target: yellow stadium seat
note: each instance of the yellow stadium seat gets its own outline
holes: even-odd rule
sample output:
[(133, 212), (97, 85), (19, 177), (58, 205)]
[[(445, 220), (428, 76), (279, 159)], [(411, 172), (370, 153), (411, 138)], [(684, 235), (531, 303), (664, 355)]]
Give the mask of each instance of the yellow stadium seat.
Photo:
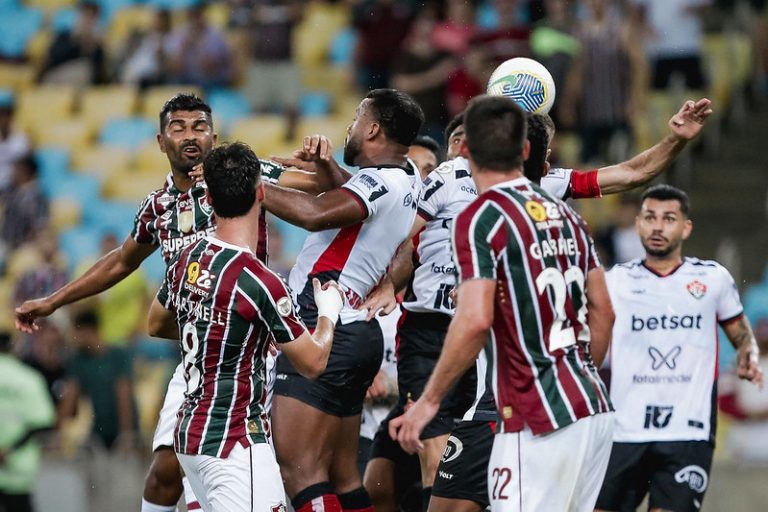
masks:
[(37, 268), (42, 262), (40, 252), (33, 244), (26, 244), (11, 253), (8, 259), (6, 270), (6, 277), (13, 282), (17, 281), (23, 274), (30, 270)]
[(142, 174), (128, 171), (114, 174), (108, 176), (104, 183), (103, 189), (103, 193), (106, 198), (116, 200), (137, 203), (145, 198), (148, 192), (162, 187), (164, 183), (164, 177), (160, 175), (155, 175), (148, 173)]
[(158, 118), (159, 113), (166, 101), (178, 93), (192, 93), (202, 97), (202, 91), (199, 87), (191, 85), (162, 85), (148, 88), (143, 95), (142, 105), (140, 111), (141, 114), (154, 120)]
[(267, 155), (272, 154), (278, 146), (283, 145), (285, 141), (286, 125), (286, 120), (283, 116), (267, 115), (262, 116), (255, 116), (244, 118), (234, 122), (230, 127), (229, 134), (226, 140), (231, 141), (239, 141), (248, 143), (257, 155)]
[(56, 121), (46, 122), (35, 126), (32, 132), (33, 139), (37, 145), (50, 145), (66, 147), (74, 151), (76, 151), (90, 143), (93, 133), (88, 123), (83, 118), (73, 118)]
[(26, 51), (26, 55), (30, 63), (36, 71), (42, 70), (48, 55), (48, 51), (54, 35), (48, 30), (40, 30), (31, 38), (27, 44)]
[(73, 7), (77, 4), (77, 0), (27, 0), (23, 3), (28, 7), (37, 8), (47, 12), (53, 12), (63, 8)]
[(38, 126), (42, 126), (56, 120), (66, 119), (71, 116), (77, 92), (73, 86), (55, 85), (45, 85), (23, 91), (19, 94), (17, 114), (19, 122), (26, 128), (31, 130)]
[(230, 15), (230, 7), (228, 3), (221, 2), (223, 3), (211, 3), (206, 9), (206, 16), (210, 24), (220, 30), (226, 29)]
[(136, 153), (132, 169), (138, 173), (154, 176), (159, 180), (170, 171), (169, 163), (165, 154), (160, 151), (158, 144), (153, 140), (142, 145)]
[(351, 118), (343, 118), (335, 117), (318, 117), (302, 118), (299, 127), (299, 135), (303, 137), (308, 135), (319, 134), (329, 137), (335, 149), (343, 147), (344, 140), (346, 136), (347, 128), (352, 122)]
[(16, 90), (21, 90), (28, 89), (34, 82), (35, 74), (33, 66), (29, 64), (0, 63), (0, 87)]
[(96, 145), (87, 147), (74, 152), (72, 165), (74, 170), (91, 174), (101, 178), (105, 178), (110, 175), (126, 171), (131, 168), (131, 162), (132, 158), (129, 150), (117, 147)]
[(667, 134), (668, 129), (667, 124), (669, 119), (680, 108), (676, 102), (673, 94), (665, 92), (650, 92), (647, 96), (643, 111), (634, 116), (634, 121), (633, 126), (635, 137), (636, 150), (640, 151), (650, 147)]
[(339, 32), (345, 27), (349, 25), (350, 10), (342, 4), (335, 5), (325, 2), (309, 2), (306, 6), (303, 13), (303, 19), (294, 32), (294, 43), (296, 51), (296, 59), (303, 66), (310, 66), (320, 64), (326, 61), (331, 43)]
[(152, 26), (155, 14), (153, 9), (147, 6), (133, 5), (118, 10), (113, 16), (108, 29), (105, 33), (105, 45), (108, 54), (114, 54), (119, 51), (127, 39), (133, 31), (143, 32), (148, 31)]
[(117, 85), (92, 87), (85, 90), (81, 96), (80, 109), (81, 116), (86, 119), (94, 131), (98, 131), (107, 120), (117, 117), (130, 117), (134, 112), (137, 100), (137, 92), (133, 87)]
[(73, 227), (79, 224), (82, 212), (82, 208), (80, 204), (77, 200), (70, 198), (57, 197), (52, 200), (50, 206), (50, 227), (58, 232), (68, 228)]
[[(351, 90), (353, 86), (351, 71), (347, 67), (322, 64), (323, 65), (301, 66), (301, 81), (304, 88), (310, 90), (320, 90), (330, 93), (336, 99), (341, 98)], [(359, 101), (358, 97), (355, 101)]]
[(14, 284), (10, 279), (6, 278), (1, 280), (0, 281), (0, 329), (6, 330), (10, 330), (14, 329), (13, 317), (12, 312), (14, 308), (13, 300), (14, 288)]

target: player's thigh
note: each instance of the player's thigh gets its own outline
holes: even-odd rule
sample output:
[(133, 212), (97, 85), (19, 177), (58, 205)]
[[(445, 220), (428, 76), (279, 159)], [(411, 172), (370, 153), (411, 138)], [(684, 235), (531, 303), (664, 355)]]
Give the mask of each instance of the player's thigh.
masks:
[(186, 383), (183, 372), (183, 368), (180, 363), (176, 368), (169, 382), (162, 407), (160, 412), (157, 426), (153, 436), (152, 447), (154, 452), (163, 447), (168, 447), (172, 448), (174, 445), (174, 434), (177, 421), (177, 413), (184, 400), (184, 394), (186, 391)]
[(363, 480), (363, 484), (370, 497), (375, 510), (378, 512), (395, 512), (396, 507), (395, 473), (396, 469), (394, 460), (381, 457), (374, 457), (369, 460), (366, 466)]
[(614, 413), (610, 412), (584, 418), (581, 422), (586, 422), (584, 437), (586, 448), (585, 455), (581, 462), (579, 473), (575, 484), (571, 509), (575, 512), (591, 512), (594, 508), (600, 491), (601, 485), (605, 477), (611, 453), (614, 424)]
[(446, 449), (439, 465), (432, 490), (432, 500), (430, 504), (430, 510), (440, 511), (452, 509), (439, 507), (440, 505), (454, 503), (458, 506), (465, 501), (475, 502), (482, 511), (489, 505), (488, 492), (488, 469), (495, 436), (492, 424), (488, 422), (466, 421), (458, 424), (449, 437)]
[(208, 495), (201, 475), (200, 466), (205, 463), (210, 463), (219, 460), (209, 456), (179, 454), (175, 454), (178, 458), (179, 463), (187, 478), (188, 485), (190, 486), (201, 508), (206, 512), (210, 512), (210, 504), (208, 500)]
[(659, 461), (659, 466), (651, 478), (649, 504), (651, 508), (667, 509), (684, 512), (689, 511), (694, 512), (700, 510), (709, 481), (713, 452), (713, 447), (710, 443), (701, 441), (654, 443), (652, 447), (654, 458)]
[(435, 479), (436, 471), (446, 449), (449, 434), (446, 434), (423, 440), (423, 450), (419, 452), (419, 456), (423, 486), (428, 487), (432, 486)]
[(613, 443), (605, 476), (601, 485), (596, 504), (596, 511), (630, 511), (634, 512), (648, 492), (652, 462), (649, 458), (649, 443)]
[(486, 508), (471, 500), (453, 499), (439, 497), (431, 495), (428, 508), (428, 512), (482, 512)]

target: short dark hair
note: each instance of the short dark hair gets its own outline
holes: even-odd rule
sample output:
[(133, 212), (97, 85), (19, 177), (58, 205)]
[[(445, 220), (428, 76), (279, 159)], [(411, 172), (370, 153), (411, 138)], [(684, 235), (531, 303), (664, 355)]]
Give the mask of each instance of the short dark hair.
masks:
[(479, 167), (500, 171), (507, 171), (520, 167), (523, 162), (523, 150), (525, 145), (527, 125), (524, 112), (513, 100), (505, 97), (483, 95), (472, 100), (465, 112), (464, 119), (467, 146), (472, 157)]
[(29, 153), (18, 158), (14, 163), (23, 167), (31, 177), (38, 177), (39, 168), (38, 161), (34, 154)]
[(381, 126), (383, 131), (387, 138), (399, 144), (410, 146), (417, 135), (425, 119), (423, 111), (416, 101), (409, 95), (395, 89), (374, 89), (364, 97), (370, 99), (371, 110), (374, 116)]
[(661, 201), (667, 201), (674, 200), (679, 202), (681, 211), (686, 217), (690, 217), (690, 201), (686, 192), (678, 188), (665, 184), (658, 184), (650, 187), (644, 191), (640, 198), (641, 204), (647, 199), (653, 199)]
[(464, 123), (464, 112), (462, 111), (451, 120), (446, 127), (444, 134), (446, 147), (450, 145), (450, 137), (453, 132), (460, 126)]
[(548, 148), (555, 130), (555, 126), (551, 118), (547, 114), (527, 113), (527, 139), (530, 144), (530, 149), (528, 158), (524, 163), (524, 174), (530, 180), (538, 183), (543, 177)]
[(182, 93), (178, 93), (167, 101), (165, 103), (159, 114), (160, 127), (161, 133), (167, 125), (167, 118), (170, 113), (181, 111), (188, 112), (201, 111), (209, 114), (211, 129), (213, 126), (212, 111), (209, 105), (195, 94)]
[(433, 138), (429, 136), (425, 135), (418, 135), (414, 140), (411, 145), (414, 146), (419, 146), (424, 148), (430, 151), (434, 154), (438, 161), (442, 160), (442, 154), (440, 146), (438, 142)]
[(73, 321), (75, 328), (87, 328), (98, 329), (99, 325), (99, 316), (94, 310), (88, 309), (79, 312), (75, 316)]
[(243, 216), (252, 208), (256, 198), (256, 189), (260, 181), (261, 173), (261, 164), (259, 159), (247, 144), (239, 142), (222, 145), (212, 150), (203, 163), (205, 181), (212, 201), (212, 207), (217, 216), (224, 218), (231, 218)]

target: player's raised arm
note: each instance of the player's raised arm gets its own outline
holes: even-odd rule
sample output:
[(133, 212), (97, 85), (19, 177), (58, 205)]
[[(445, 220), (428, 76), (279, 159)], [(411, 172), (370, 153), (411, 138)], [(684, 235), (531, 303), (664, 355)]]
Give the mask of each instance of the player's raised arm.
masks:
[(315, 196), (303, 192), (266, 184), (266, 196), (263, 204), (264, 208), (283, 220), (312, 232), (349, 226), (366, 219), (368, 215), (367, 211), (361, 204), (358, 199), (340, 189), (330, 191), (320, 196)]
[(670, 133), (654, 146), (646, 150), (627, 161), (600, 169), (596, 176), (602, 194), (612, 194), (627, 191), (646, 183), (656, 177), (672, 162), (688, 143), (700, 134), (708, 117), (712, 114), (711, 103), (710, 99), (702, 98), (695, 102), (691, 100), (685, 102), (677, 113), (668, 122)]
[[(339, 164), (333, 157), (333, 147), (329, 138), (316, 134), (304, 138), (302, 148), (294, 152), (292, 158), (271, 157), (273, 160), (288, 168), (292, 167), (309, 174), (302, 179), (312, 178), (318, 194), (340, 187), (350, 179), (353, 175)], [(292, 186), (281, 179), (280, 185), (291, 188), (312, 192), (302, 187)], [(299, 179), (298, 171), (294, 178)]]
[(600, 266), (591, 270), (587, 275), (586, 288), (588, 319), (588, 324), (590, 332), (590, 354), (597, 367), (601, 367), (609, 348), (615, 316), (606, 283), (604, 271)]
[(80, 277), (69, 283), (47, 297), (26, 301), (15, 310), (15, 320), (16, 328), (24, 332), (31, 332), (36, 329), (35, 319), (48, 316), (61, 307), (82, 299), (95, 295), (115, 285), (137, 269), (143, 261), (157, 249), (156, 245), (138, 243), (129, 236), (122, 245), (102, 257)]

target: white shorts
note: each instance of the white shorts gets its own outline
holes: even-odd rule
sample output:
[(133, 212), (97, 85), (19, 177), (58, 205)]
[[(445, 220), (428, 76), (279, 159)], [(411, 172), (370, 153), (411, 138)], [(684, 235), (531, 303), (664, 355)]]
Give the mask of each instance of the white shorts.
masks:
[[(153, 438), (152, 446), (153, 452), (162, 447), (174, 448), (174, 433), (179, 410), (183, 402), (187, 386), (184, 375), (183, 363), (179, 363), (175, 370), (168, 385), (164, 402), (159, 416), (159, 420)], [(270, 414), (276, 371), (275, 372), (276, 356), (280, 352), (269, 350), (266, 360), (266, 389), (267, 393), (265, 407), (266, 413)]]
[(268, 444), (260, 443), (245, 447), (239, 444), (235, 447), (226, 459), (204, 455), (193, 455), (177, 454), (179, 461), (204, 512), (270, 512), (286, 510), (285, 494), (279, 469), (273, 452)]
[(174, 448), (174, 433), (177, 420), (177, 414), (184, 400), (184, 395), (186, 391), (186, 384), (182, 362), (176, 368), (170, 381), (166, 393), (164, 402), (160, 412), (158, 424), (154, 434), (152, 445), (153, 452), (162, 447)]
[(604, 413), (582, 419), (573, 424), (546, 435), (536, 436), (527, 428), (523, 432), (496, 434), (488, 472), (488, 490), (492, 512), (533, 512), (547, 510), (562, 512), (592, 512), (598, 496), (607, 467), (611, 451), (614, 413)]

